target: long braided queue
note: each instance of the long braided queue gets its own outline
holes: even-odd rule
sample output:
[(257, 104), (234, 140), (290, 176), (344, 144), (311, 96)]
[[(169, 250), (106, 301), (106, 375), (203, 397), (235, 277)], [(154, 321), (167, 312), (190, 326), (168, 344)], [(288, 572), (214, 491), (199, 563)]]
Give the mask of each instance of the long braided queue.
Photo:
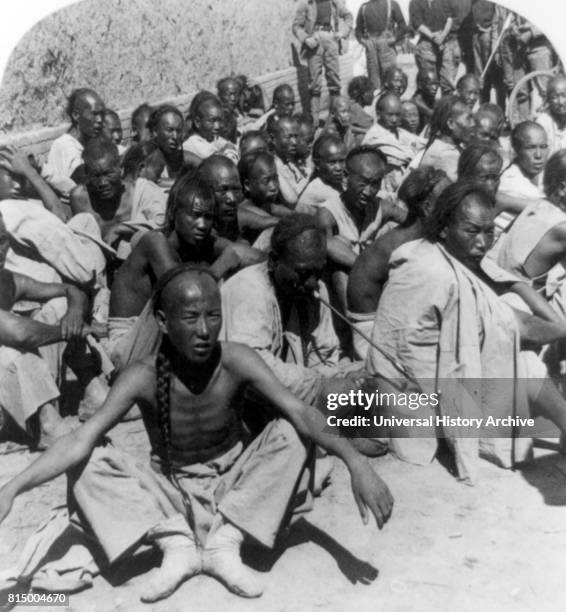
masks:
[[(170, 360), (166, 354), (165, 349), (167, 340), (163, 338), (156, 359), (156, 401), (158, 422), (162, 439), (163, 464), (162, 469), (164, 474), (179, 491), (182, 497), (188, 523), (195, 537), (195, 542), (199, 545), (192, 503), (189, 496), (179, 481), (175, 468), (171, 460), (171, 430), (170, 407), (170, 392), (173, 373)], [(152, 300), (154, 312), (159, 308), (163, 289), (175, 278), (181, 274), (188, 272), (209, 274), (216, 282), (215, 276), (206, 268), (202, 266), (183, 264), (166, 272), (157, 282)]]
[(171, 460), (171, 441), (170, 400), (170, 391), (172, 375), (170, 361), (163, 351), (163, 342), (159, 350), (156, 360), (157, 381), (156, 388), (156, 401), (158, 417), (158, 421), (162, 438), (163, 466), (163, 473), (181, 493), (187, 519), (189, 526), (193, 532), (196, 541), (197, 538), (196, 526), (190, 498), (180, 483), (174, 467)]

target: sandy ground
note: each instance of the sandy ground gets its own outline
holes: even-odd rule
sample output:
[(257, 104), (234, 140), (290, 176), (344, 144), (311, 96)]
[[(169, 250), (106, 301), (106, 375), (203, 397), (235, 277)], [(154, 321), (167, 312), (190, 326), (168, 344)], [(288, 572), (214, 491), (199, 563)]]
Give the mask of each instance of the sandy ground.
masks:
[[(92, 589), (70, 596), (70, 609), (82, 612), (141, 610), (169, 611), (180, 610), (202, 611), (221, 610), (256, 612), (338, 610), (441, 611), (557, 611), (566, 607), (566, 519), (566, 457), (560, 457), (551, 446), (548, 450), (537, 449), (535, 461), (519, 472), (505, 471), (482, 461), (480, 484), (472, 488), (459, 483), (438, 462), (425, 467), (410, 466), (390, 456), (374, 460), (375, 469), (387, 480), (396, 500), (393, 516), (381, 533), (373, 524), (364, 528), (351, 496), (347, 471), (339, 464), (335, 470), (332, 483), (317, 501), (314, 511), (294, 525), (284, 545), (271, 552), (249, 547), (245, 552), (246, 561), (263, 574), (267, 589), (260, 600), (241, 600), (209, 577), (199, 576), (186, 583), (168, 600), (151, 606), (139, 603), (137, 592), (146, 570), (159, 561), (157, 555), (121, 568), (118, 575), (97, 576)], [(12, 512), (0, 528), (0, 570), (8, 567), (17, 559), (25, 541), (54, 505), (65, 502), (65, 479), (60, 479), (18, 497)], [(139, 421), (119, 425), (113, 433), (113, 442), (143, 458), (146, 451), (145, 434)], [(34, 457), (26, 451), (0, 457), (2, 482), (20, 470)]]

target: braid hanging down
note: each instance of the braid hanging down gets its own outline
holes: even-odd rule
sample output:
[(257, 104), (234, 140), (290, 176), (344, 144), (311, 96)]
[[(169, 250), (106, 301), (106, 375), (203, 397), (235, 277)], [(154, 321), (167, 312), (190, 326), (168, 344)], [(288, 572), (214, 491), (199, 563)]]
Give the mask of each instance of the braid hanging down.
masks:
[(156, 370), (157, 374), (156, 387), (156, 403), (158, 420), (162, 441), (162, 472), (178, 490), (182, 499), (188, 524), (193, 533), (198, 545), (194, 515), (190, 496), (180, 483), (171, 459), (171, 430), (170, 407), (170, 394), (172, 375), (171, 363), (164, 349), (167, 342), (165, 338), (161, 344), (156, 359)]
[[(171, 430), (170, 407), (170, 393), (173, 374), (171, 362), (167, 353), (168, 337), (164, 337), (160, 345), (156, 360), (156, 398), (157, 417), (162, 443), (162, 472), (180, 492), (184, 503), (186, 515), (189, 525), (196, 538), (194, 517), (190, 497), (180, 483), (171, 459)], [(152, 299), (154, 313), (162, 306), (162, 297), (165, 287), (175, 278), (184, 273), (191, 273), (195, 275), (206, 274), (217, 280), (210, 270), (203, 266), (187, 264), (182, 264), (169, 270), (160, 277), (156, 284)]]
[(163, 350), (164, 346), (164, 342), (162, 342), (159, 349), (156, 360), (156, 371), (157, 375), (156, 384), (156, 402), (158, 421), (162, 439), (163, 465), (162, 467), (164, 475), (170, 478), (172, 473), (171, 452), (171, 428), (169, 400), (172, 374), (170, 361)]

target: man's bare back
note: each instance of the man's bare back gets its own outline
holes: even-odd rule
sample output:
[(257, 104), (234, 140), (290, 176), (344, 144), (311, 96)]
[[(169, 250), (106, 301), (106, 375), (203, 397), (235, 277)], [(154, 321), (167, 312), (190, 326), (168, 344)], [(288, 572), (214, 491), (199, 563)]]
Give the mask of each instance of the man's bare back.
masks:
[(183, 248), (175, 233), (167, 236), (160, 230), (154, 230), (146, 233), (140, 240), (128, 258), (116, 273), (110, 299), (110, 317), (130, 317), (139, 315), (152, 295), (152, 289), (157, 279), (165, 272), (182, 262), (204, 263), (209, 264), (213, 263), (215, 256), (215, 241), (212, 237), (198, 249)]
[(370, 313), (376, 311), (383, 286), (388, 277), (388, 263), (393, 251), (403, 244), (422, 237), (421, 223), (416, 223), (407, 228), (396, 228), (388, 232), (377, 240), (360, 254), (350, 272), (347, 291), (348, 310), (355, 313)]

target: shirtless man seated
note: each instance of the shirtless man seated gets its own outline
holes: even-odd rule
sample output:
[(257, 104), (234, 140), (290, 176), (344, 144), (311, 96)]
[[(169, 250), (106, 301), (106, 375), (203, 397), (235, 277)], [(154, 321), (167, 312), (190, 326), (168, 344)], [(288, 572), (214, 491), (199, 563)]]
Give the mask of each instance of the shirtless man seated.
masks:
[(109, 336), (108, 349), (112, 360), (119, 370), (128, 363), (153, 351), (158, 336), (154, 320), (150, 316), (149, 301), (155, 281), (165, 272), (179, 263), (186, 262), (210, 265), (217, 278), (222, 278), (231, 270), (240, 265), (239, 246), (213, 234), (212, 229), (215, 211), (214, 193), (207, 185), (186, 174), (176, 182), (169, 195), (164, 229), (150, 231), (144, 234), (128, 258), (116, 274), (110, 298)]
[[(390, 256), (396, 248), (407, 242), (423, 237), (423, 220), (434, 206), (438, 197), (450, 183), (443, 171), (427, 166), (412, 171), (401, 185), (398, 194), (399, 199), (406, 204), (408, 211), (407, 219), (399, 226), (381, 236), (365, 249), (355, 261), (350, 272), (347, 287), (347, 301), (348, 315), (353, 326), (367, 336), (371, 336), (378, 303), (382, 288), (388, 277), (388, 267)], [(365, 359), (369, 347), (368, 342), (356, 331), (353, 335), (353, 345), (356, 359)]]
[[(7, 516), (17, 495), (67, 472), (74, 497), (110, 562), (137, 549), (141, 543), (152, 543), (164, 552), (162, 563), (144, 584), (141, 600), (149, 603), (170, 596), (184, 581), (202, 572), (222, 582), (231, 591), (243, 597), (260, 597), (263, 589), (256, 575), (241, 561), (240, 548), (245, 538), (271, 548), (293, 509), (293, 501), (309, 492), (303, 480), (312, 464), (312, 441), (342, 459), (350, 472), (353, 495), (365, 525), (371, 511), (380, 529), (391, 515), (393, 500), (388, 488), (365, 459), (343, 437), (324, 435), (325, 421), (321, 414), (296, 398), (277, 379), (254, 350), (242, 344), (217, 341), (222, 322), (220, 292), (209, 271), (180, 266), (163, 275), (156, 287), (153, 303), (162, 336), (157, 356), (131, 365), (116, 381), (102, 409), (85, 426), (58, 440), (48, 452), (0, 489), (0, 522)], [(136, 402), (141, 408), (151, 447), (151, 466), (134, 467), (134, 460), (110, 446), (97, 447), (98, 442)], [(259, 436), (248, 445), (234, 401), (243, 385), (251, 385), (272, 402), (282, 417), (269, 422)], [(72, 468), (81, 465), (80, 474)]]
[[(327, 200), (318, 207), (315, 218), (318, 224), (326, 233), (328, 244), (329, 273), (332, 279), (332, 287), (339, 307), (342, 313), (346, 313), (346, 287), (349, 272), (360, 253), (374, 240), (378, 231), (394, 213), (393, 207), (378, 198), (378, 192), (387, 167), (385, 156), (381, 152), (370, 146), (362, 145), (350, 151), (346, 159), (346, 184), (344, 192)], [(341, 339), (343, 344), (347, 340)]]

